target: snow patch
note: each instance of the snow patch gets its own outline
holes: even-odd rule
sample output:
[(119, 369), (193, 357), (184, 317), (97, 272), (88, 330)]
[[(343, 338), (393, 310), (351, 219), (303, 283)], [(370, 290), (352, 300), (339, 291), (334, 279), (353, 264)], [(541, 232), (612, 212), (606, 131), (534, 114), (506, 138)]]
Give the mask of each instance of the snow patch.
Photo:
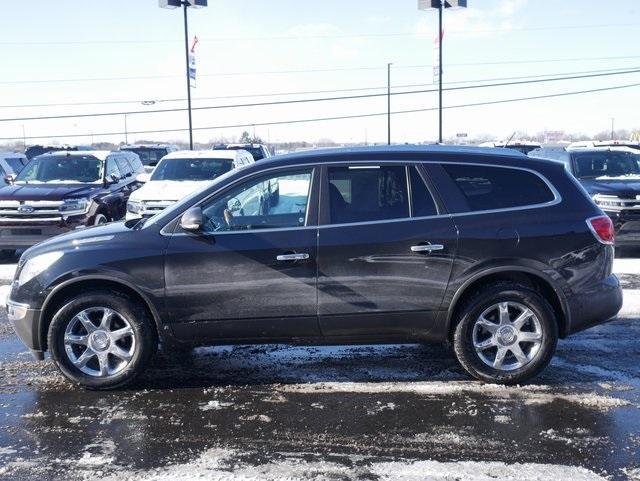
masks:
[(220, 410), (231, 406), (235, 403), (231, 402), (222, 402), (217, 400), (213, 400), (203, 405), (200, 405), (200, 409), (203, 411)]
[(190, 463), (174, 465), (150, 472), (119, 473), (109, 479), (123, 481), (167, 481), (179, 479), (205, 479), (209, 481), (259, 480), (264, 481), (297, 481), (307, 479), (319, 481), (342, 479), (378, 479), (384, 481), (449, 481), (457, 479), (468, 481), (493, 481), (497, 480), (544, 481), (552, 479), (570, 479), (574, 481), (602, 481), (606, 479), (589, 470), (581, 467), (531, 463), (476, 462), (400, 461), (381, 461), (360, 456), (319, 456), (309, 453), (291, 454), (279, 454), (260, 464), (254, 464), (244, 461), (248, 454), (227, 449), (216, 448), (206, 451)]

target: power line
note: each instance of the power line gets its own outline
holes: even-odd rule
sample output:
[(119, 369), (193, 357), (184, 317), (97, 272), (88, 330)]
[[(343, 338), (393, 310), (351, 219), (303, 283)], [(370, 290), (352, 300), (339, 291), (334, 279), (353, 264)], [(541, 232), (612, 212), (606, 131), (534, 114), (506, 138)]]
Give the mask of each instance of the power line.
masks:
[[(444, 106), (443, 109), (455, 109), (508, 103), (560, 97), (608, 91), (612, 91), (640, 86), (640, 83), (628, 84), (591, 89), (533, 96), (488, 101), (456, 105)], [(386, 116), (387, 112), (372, 113), (327, 117), (288, 120), (256, 123), (256, 122), (243, 124), (197, 127), (192, 130), (204, 131), (255, 126), (259, 127), (264, 126), (284, 125), (315, 122)], [(17, 137), (8, 137), (0, 138), (2, 141), (19, 139), (64, 138), (114, 136), (124, 135), (124, 132), (106, 132), (102, 133), (76, 134), (64, 134)], [(128, 131), (129, 135), (184, 132), (189, 130), (185, 128), (168, 129), (137, 131)], [(394, 111), (391, 115), (418, 113), (437, 110), (437, 107)]]
[[(325, 34), (298, 35), (259, 36), (237, 37), (203, 37), (198, 40), (202, 42), (226, 42), (249, 41), (270, 41), (316, 39), (374, 38), (410, 37), (423, 38), (429, 36), (414, 32), (393, 32), (383, 33), (378, 32), (374, 33), (347, 33)], [(2, 41), (0, 45), (13, 46), (40, 46), (47, 45), (56, 46), (63, 45), (67, 46), (78, 45), (96, 45), (107, 44), (111, 45), (124, 44), (163, 44), (179, 42), (179, 39), (123, 39), (119, 40), (107, 39), (89, 40), (79, 41), (75, 40), (65, 41)], [(448, 33), (481, 33), (527, 31), (574, 30), (604, 28), (614, 28), (637, 27), (640, 23), (619, 23), (613, 24), (571, 25), (518, 27), (490, 29), (476, 29), (472, 30), (456, 29), (449, 30)]]
[[(200, 97), (192, 98), (193, 101), (247, 98), (272, 97), (277, 97), (295, 95), (301, 95), (350, 92), (380, 90), (387, 90), (387, 85), (374, 87), (367, 87), (315, 90), (280, 92), (269, 92), (220, 96)], [(164, 99), (148, 99), (74, 102), (56, 103), (43, 103), (0, 105), (0, 108), (8, 109), (13, 108), (57, 107), (66, 106), (105, 105), (138, 104), (142, 104), (146, 102), (150, 105), (160, 103), (183, 102), (187, 98), (166, 98)], [(444, 82), (444, 85), (450, 85), (499, 81), (542, 78), (572, 75), (591, 74), (627, 70), (627, 68), (620, 67), (616, 68), (543, 74), (485, 78), (481, 79), (472, 79)], [(398, 85), (391, 87), (395, 89), (425, 87), (433, 85), (433, 83), (416, 83)]]
[[(357, 95), (285, 100), (236, 104), (228, 104), (208, 106), (193, 107), (192, 110), (206, 110), (284, 105), (333, 101), (354, 100), (387, 96), (387, 93), (374, 93)], [(631, 70), (550, 78), (525, 80), (453, 87), (447, 87), (442, 90), (450, 91), (530, 84), (554, 81), (570, 80), (639, 73), (640, 69)], [(108, 112), (29, 117), (5, 118), (0, 120), (0, 122), (21, 121), (47, 120), (77, 118), (117, 116), (184, 112), (186, 108), (169, 108), (165, 109), (156, 109), (141, 111)], [(431, 93), (439, 90), (435, 89), (427, 89), (396, 92), (391, 93), (392, 96)]]
[[(213, 74), (202, 74), (198, 77), (228, 77), (262, 75), (279, 75), (309, 73), (320, 73), (386, 70), (386, 67), (378, 66), (363, 66), (359, 67), (337, 67), (333, 68), (325, 67), (301, 69), (257, 71), (221, 72)], [(178, 75), (154, 75), (152, 76), (122, 76), (83, 78), (19, 80), (6, 80), (0, 81), (0, 85), (44, 84), (51, 83), (72, 83), (118, 81), (148, 80), (177, 78), (182, 77)], [(566, 58), (523, 60), (491, 61), (481, 61), (462, 63), (447, 63), (448, 67), (488, 65), (531, 64), (573, 62), (611, 60), (622, 60), (639, 59), (640, 55), (625, 56), (582, 57)], [(397, 65), (395, 69), (423, 69), (432, 68), (432, 64), (418, 64), (414, 65)]]

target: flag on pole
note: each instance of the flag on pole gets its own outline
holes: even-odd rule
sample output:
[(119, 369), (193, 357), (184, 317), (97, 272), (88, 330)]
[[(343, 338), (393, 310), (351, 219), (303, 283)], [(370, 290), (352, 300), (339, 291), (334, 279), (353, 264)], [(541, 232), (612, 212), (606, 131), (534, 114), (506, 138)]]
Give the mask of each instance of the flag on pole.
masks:
[(194, 36), (191, 47), (189, 53), (189, 78), (191, 83), (191, 87), (196, 88), (196, 65), (195, 48), (199, 40), (198, 40), (197, 36)]

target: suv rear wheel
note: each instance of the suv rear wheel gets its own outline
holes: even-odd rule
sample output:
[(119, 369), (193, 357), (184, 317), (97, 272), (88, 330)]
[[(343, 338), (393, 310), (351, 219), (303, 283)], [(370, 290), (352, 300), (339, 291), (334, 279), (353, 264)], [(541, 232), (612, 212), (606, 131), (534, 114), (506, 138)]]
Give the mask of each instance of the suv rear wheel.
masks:
[(461, 310), (459, 320), (454, 335), (454, 347), (456, 356), (466, 371), (479, 380), (504, 384), (517, 384), (525, 382), (538, 374), (547, 366), (555, 352), (558, 338), (557, 322), (553, 310), (549, 304), (540, 294), (522, 285), (510, 283), (499, 283), (486, 288), (470, 298)]
[(48, 341), (55, 364), (67, 378), (90, 389), (115, 389), (129, 384), (146, 369), (157, 348), (157, 341), (152, 322), (143, 306), (118, 291), (92, 291), (87, 293), (83, 293), (65, 303), (55, 315), (48, 331)]

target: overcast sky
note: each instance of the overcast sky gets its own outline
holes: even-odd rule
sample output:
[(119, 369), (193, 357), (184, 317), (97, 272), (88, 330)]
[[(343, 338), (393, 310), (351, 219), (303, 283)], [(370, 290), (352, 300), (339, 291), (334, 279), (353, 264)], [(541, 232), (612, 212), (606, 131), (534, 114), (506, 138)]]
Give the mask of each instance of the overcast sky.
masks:
[[(190, 11), (190, 36), (197, 35), (198, 82), (193, 95), (195, 107), (230, 104), (379, 93), (385, 92), (387, 62), (393, 62), (392, 81), (397, 91), (433, 88), (433, 43), (437, 30), (437, 11), (417, 11), (417, 0), (327, 0), (316, 2), (296, 0), (209, 0), (209, 8)], [(81, 113), (137, 111), (185, 107), (185, 102), (158, 102), (185, 98), (184, 51), (181, 10), (160, 10), (157, 0), (40, 0), (4, 2), (0, 19), (1, 74), (0, 79), (0, 119)], [(448, 87), (478, 85), (482, 80), (633, 69), (640, 65), (640, 3), (636, 0), (468, 0), (469, 9), (445, 11), (444, 80)], [(546, 129), (592, 133), (608, 129), (613, 116), (617, 128), (640, 128), (639, 106), (640, 87), (547, 99), (445, 110), (444, 136), (490, 134), (498, 138), (508, 138), (515, 129), (532, 133)], [(194, 128), (254, 124), (257, 134), (271, 141), (332, 139), (339, 141), (386, 141), (386, 116), (267, 126), (262, 123), (386, 112), (386, 97), (340, 101), (194, 111)], [(445, 92), (445, 106), (596, 89), (640, 83), (640, 73)], [(29, 143), (52, 141), (51, 135), (94, 134), (93, 140), (123, 141), (124, 135), (98, 135), (124, 132), (125, 115), (106, 117), (1, 122), (0, 137), (23, 137), (23, 126)], [(437, 110), (394, 115), (392, 131), (395, 143), (434, 140), (437, 135)], [(186, 112), (156, 114), (128, 114), (128, 131), (186, 128)], [(437, 93), (393, 96), (392, 111), (437, 108)], [(195, 131), (195, 140), (204, 142), (222, 136), (236, 136), (251, 126)], [(142, 138), (186, 140), (185, 131), (160, 134), (129, 134), (129, 142)], [(18, 108), (14, 105), (122, 101), (134, 103)], [(234, 96), (324, 91), (320, 93), (238, 98)], [(58, 142), (90, 142), (90, 137), (64, 137)], [(156, 105), (141, 105), (142, 100), (154, 100)], [(339, 91), (362, 88), (379, 90)]]

